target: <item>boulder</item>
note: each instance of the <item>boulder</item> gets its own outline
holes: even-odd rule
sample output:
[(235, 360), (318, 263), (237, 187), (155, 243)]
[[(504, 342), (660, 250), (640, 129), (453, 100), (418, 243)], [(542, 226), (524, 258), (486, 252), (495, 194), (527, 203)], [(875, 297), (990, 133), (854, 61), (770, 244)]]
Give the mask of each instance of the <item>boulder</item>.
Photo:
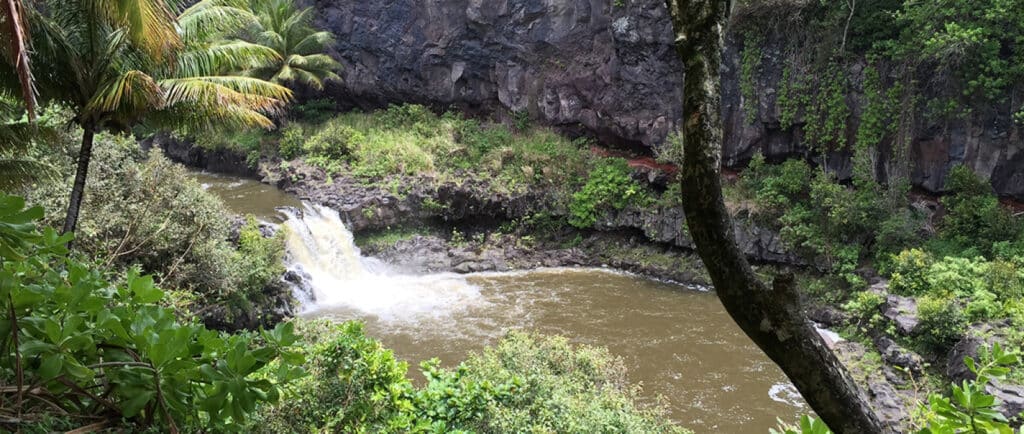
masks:
[(898, 332), (904, 335), (912, 335), (915, 331), (920, 321), (917, 315), (917, 305), (915, 299), (892, 294), (886, 295), (886, 302), (883, 306), (883, 316), (894, 323)]

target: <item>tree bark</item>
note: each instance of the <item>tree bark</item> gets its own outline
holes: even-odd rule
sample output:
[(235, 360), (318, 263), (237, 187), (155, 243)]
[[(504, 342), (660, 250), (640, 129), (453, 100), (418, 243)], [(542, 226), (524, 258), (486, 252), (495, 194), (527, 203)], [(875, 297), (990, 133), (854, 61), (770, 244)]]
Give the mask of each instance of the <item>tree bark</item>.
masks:
[(683, 112), (681, 177), (683, 205), (687, 223), (698, 252), (710, 275), (717, 294), (727, 311), (746, 334), (781, 368), (822, 420), (836, 433), (862, 434), (887, 432), (846, 370), (801, 311), (792, 276), (778, 276), (771, 289), (760, 281), (736, 244), (730, 217), (725, 207), (721, 187), (720, 164), (723, 129), (721, 118), (720, 75), (724, 32), (731, 4), (730, 0), (666, 0), (673, 22), (676, 49), (685, 67)]
[[(87, 125), (83, 125), (83, 135), (78, 157), (76, 173), (71, 194), (65, 221), (62, 233), (67, 233), (74, 232), (77, 226), (80, 208), (84, 195), (89, 165), (90, 163), (95, 132), (92, 126)], [(71, 247), (70, 241), (67, 247)]]

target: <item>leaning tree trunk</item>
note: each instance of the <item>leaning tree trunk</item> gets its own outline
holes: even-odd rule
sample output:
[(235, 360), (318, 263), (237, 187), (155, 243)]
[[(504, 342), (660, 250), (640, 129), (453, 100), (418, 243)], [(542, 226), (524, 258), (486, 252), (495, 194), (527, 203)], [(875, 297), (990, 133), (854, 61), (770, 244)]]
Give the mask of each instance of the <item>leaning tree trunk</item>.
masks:
[(759, 280), (735, 242), (733, 228), (722, 197), (720, 170), (722, 131), (720, 91), (720, 71), (724, 31), (731, 5), (729, 0), (667, 0), (676, 35), (676, 48), (685, 67), (683, 113), (681, 178), (685, 216), (698, 252), (710, 275), (719, 298), (731, 316), (744, 331), (787, 375), (817, 414), (837, 433), (878, 433), (886, 431), (846, 370), (802, 313), (791, 276), (780, 276), (770, 289)]
[(83, 135), (78, 157), (76, 173), (70, 198), (69, 204), (63, 229), (63, 233), (67, 233), (74, 232), (77, 226), (78, 217), (85, 190), (88, 170), (91, 158), (94, 136), (94, 129), (90, 126), (83, 126)]

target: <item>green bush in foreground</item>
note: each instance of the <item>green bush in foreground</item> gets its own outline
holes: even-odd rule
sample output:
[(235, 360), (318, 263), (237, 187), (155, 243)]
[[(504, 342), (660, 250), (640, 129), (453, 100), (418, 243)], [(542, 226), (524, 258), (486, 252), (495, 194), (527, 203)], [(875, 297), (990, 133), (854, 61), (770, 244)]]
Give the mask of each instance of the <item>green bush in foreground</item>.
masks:
[(536, 338), (520, 333), (511, 333), (496, 346), (469, 358), (455, 369), (441, 368), (436, 360), (422, 365), (428, 383), (421, 388), (414, 387), (406, 376), (406, 364), (395, 359), (393, 353), (365, 335), (359, 323), (334, 324), (318, 321), (300, 325), (300, 330), (319, 343), (309, 348), (307, 368), (312, 375), (289, 386), (289, 396), (278, 404), (264, 408), (251, 429), (261, 432), (470, 432), (493, 433), (518, 432), (615, 433), (682, 433), (686, 431), (669, 423), (659, 408), (647, 409), (636, 404), (637, 389), (627, 385), (623, 363), (603, 349), (570, 345), (565, 338), (547, 337)]
[[(159, 304), (164, 294), (149, 277), (130, 271), (123, 284), (111, 285), (95, 267), (69, 258), (65, 245), (71, 236), (58, 236), (53, 229), (37, 230), (36, 221), (43, 217), (42, 207), (25, 208), (22, 198), (0, 194), (0, 312), (0, 342), (6, 343), (0, 351), (0, 383), (5, 384), (2, 402), (4, 413), (24, 415), (20, 418), (0, 420), (0, 427), (32, 431), (48, 431), (50, 423), (83, 425), (96, 419), (172, 431), (180, 429), (236, 431), (260, 402), (277, 401), (280, 385), (302, 374), (293, 364), (302, 364), (302, 356), (290, 348), (297, 339), (289, 322), (255, 335), (222, 335), (197, 324), (179, 321), (174, 311)], [(257, 378), (253, 375), (274, 360), (280, 361), (274, 374)]]

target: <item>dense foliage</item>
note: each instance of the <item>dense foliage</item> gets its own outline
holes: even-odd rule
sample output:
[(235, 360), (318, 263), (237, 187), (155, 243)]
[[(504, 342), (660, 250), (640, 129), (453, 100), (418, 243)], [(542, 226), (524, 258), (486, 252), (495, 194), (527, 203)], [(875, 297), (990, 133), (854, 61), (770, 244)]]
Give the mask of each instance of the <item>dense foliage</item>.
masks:
[(813, 257), (818, 266), (842, 278), (849, 285), (858, 286), (863, 283), (854, 272), (864, 258), (883, 256), (913, 243), (919, 226), (916, 217), (906, 207), (906, 200), (895, 197), (902, 194), (893, 188), (884, 188), (865, 176), (855, 173), (854, 188), (841, 184), (833, 174), (821, 169), (814, 169), (802, 160), (792, 159), (777, 165), (768, 165), (762, 157), (755, 157), (739, 182), (740, 194), (752, 198), (762, 220), (778, 227), (783, 238), (792, 247), (809, 259)]
[[(3, 389), (2, 411), (22, 417), (3, 421), (17, 429), (47, 429), (49, 423), (130, 423), (142, 428), (153, 426), (175, 432), (182, 429), (234, 430), (250, 416), (259, 402), (276, 402), (280, 386), (302, 373), (293, 365), (302, 363), (302, 356), (291, 348), (296, 339), (289, 322), (255, 335), (222, 335), (194, 323), (179, 321), (174, 310), (159, 305), (165, 293), (154, 285), (154, 279), (131, 270), (119, 285), (108, 282), (99, 268), (67, 256), (65, 245), (72, 235), (58, 236), (52, 228), (37, 229), (35, 222), (43, 216), (42, 207), (24, 208), (24, 199), (0, 194), (0, 260), (0, 298), (5, 306), (0, 315), (0, 342), (4, 343), (0, 358), (0, 380), (16, 387)], [(255, 373), (274, 360), (279, 361), (273, 376), (255, 377)], [(45, 417), (56, 414), (57, 421)]]
[(478, 432), (482, 433), (543, 432), (645, 433), (686, 432), (666, 421), (658, 408), (648, 409), (636, 404), (636, 390), (626, 383), (622, 362), (601, 349), (583, 346), (573, 347), (563, 338), (536, 338), (520, 333), (510, 333), (495, 347), (473, 356), (454, 369), (443, 369), (435, 360), (421, 365), (427, 384), (415, 388), (406, 377), (406, 365), (377, 342), (365, 336), (359, 323), (334, 324), (315, 322), (300, 327), (318, 343), (308, 348), (310, 376), (290, 385), (288, 398), (266, 410), (251, 428), (260, 432)]
[[(89, 179), (88, 188), (104, 194), (87, 196), (83, 204), (83, 216), (77, 233), (77, 249), (107, 267), (124, 270), (137, 265), (145, 273), (154, 275), (162, 287), (173, 289), (174, 299), (184, 297), (182, 307), (193, 311), (223, 304), (226, 318), (251, 313), (253, 304), (260, 305), (265, 289), (277, 285), (283, 271), (284, 233), (264, 239), (254, 221), (242, 226), (235, 237), (228, 211), (220, 200), (207, 192), (179, 165), (172, 163), (157, 150), (147, 153), (142, 152), (131, 138), (104, 134), (97, 136), (98, 147), (91, 165), (94, 176)], [(38, 182), (26, 190), (29, 201), (42, 206), (50, 212), (48, 223), (58, 225), (61, 218), (55, 211), (61, 210), (67, 199), (67, 183), (74, 175), (71, 171), (76, 138), (65, 132), (53, 136), (49, 147), (30, 150), (35, 158), (57, 169), (57, 176)]]

